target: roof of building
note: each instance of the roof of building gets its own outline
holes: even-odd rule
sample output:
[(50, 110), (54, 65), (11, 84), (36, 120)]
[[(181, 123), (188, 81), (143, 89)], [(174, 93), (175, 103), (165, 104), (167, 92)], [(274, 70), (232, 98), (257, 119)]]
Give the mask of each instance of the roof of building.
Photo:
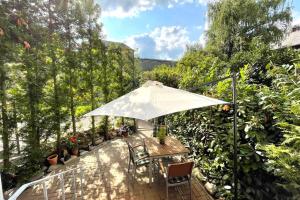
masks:
[(294, 26), (289, 34), (288, 33), (282, 42), (280, 46), (280, 48), (291, 47), (296, 47), (300, 46), (300, 26), (298, 25), (299, 26)]
[(148, 71), (151, 70), (157, 66), (164, 64), (172, 67), (176, 65), (176, 61), (166, 60), (154, 59), (144, 58), (140, 58), (140, 60), (141, 66), (144, 71)]

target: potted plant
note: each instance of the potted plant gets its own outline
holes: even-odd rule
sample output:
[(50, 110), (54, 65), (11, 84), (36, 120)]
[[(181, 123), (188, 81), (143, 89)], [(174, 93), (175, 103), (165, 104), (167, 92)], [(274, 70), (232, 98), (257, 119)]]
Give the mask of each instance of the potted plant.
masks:
[(166, 126), (162, 125), (159, 127), (158, 136), (157, 134), (160, 144), (164, 145), (165, 144), (166, 132)]
[(47, 161), (48, 161), (50, 165), (56, 165), (57, 164), (58, 156), (57, 154), (53, 154), (53, 155), (48, 156)]
[(78, 144), (79, 140), (77, 136), (73, 136), (71, 137), (67, 140), (67, 144), (68, 148), (70, 151), (72, 155), (76, 155), (77, 156), (79, 152), (79, 149)]

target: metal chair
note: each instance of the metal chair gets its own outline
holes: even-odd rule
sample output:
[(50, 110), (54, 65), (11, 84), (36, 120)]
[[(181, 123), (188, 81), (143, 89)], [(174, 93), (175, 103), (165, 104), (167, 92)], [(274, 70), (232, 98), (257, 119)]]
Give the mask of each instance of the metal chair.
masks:
[[(192, 197), (192, 192), (191, 183), (192, 171), (194, 163), (195, 162), (185, 162), (183, 163), (169, 164), (167, 168), (167, 172), (165, 174), (164, 172), (164, 177), (166, 180), (166, 192), (167, 200), (168, 200), (168, 188), (185, 184), (189, 184), (190, 190), (190, 200)], [(163, 170), (164, 168), (161, 162), (161, 166)]]
[[(126, 142), (128, 147), (129, 153), (128, 170), (128, 174), (130, 171), (131, 165), (132, 163), (133, 170), (132, 168), (133, 173), (133, 177), (135, 180), (136, 168), (149, 165), (150, 162), (148, 153), (146, 151), (144, 143), (143, 145), (132, 146), (127, 140)], [(143, 150), (138, 150), (137, 148), (142, 146), (143, 148)]]

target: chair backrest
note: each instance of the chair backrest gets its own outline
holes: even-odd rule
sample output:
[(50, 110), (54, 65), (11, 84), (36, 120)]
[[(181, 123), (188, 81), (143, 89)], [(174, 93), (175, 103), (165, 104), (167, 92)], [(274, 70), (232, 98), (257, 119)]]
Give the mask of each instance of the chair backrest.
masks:
[(194, 163), (195, 162), (183, 162), (185, 163), (180, 163), (172, 164), (168, 165), (168, 177), (177, 177), (191, 175)]
[(136, 158), (134, 149), (130, 143), (126, 140), (127, 145), (128, 147), (130, 159), (134, 164), (136, 160), (135, 156)]
[(145, 154), (147, 151), (147, 147), (146, 146), (145, 139), (143, 139), (143, 147)]

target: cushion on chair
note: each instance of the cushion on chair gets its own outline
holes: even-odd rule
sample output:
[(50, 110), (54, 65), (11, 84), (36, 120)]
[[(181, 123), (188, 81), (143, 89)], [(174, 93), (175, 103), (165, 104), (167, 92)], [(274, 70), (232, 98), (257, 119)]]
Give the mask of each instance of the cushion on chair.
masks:
[(150, 155), (146, 152), (142, 151), (136, 151), (136, 155), (138, 159), (143, 157), (147, 157)]
[(169, 183), (172, 184), (176, 184), (188, 181), (189, 179), (189, 177), (187, 176), (181, 176), (177, 177), (170, 177), (168, 180)]
[(136, 163), (137, 167), (138, 166), (146, 165), (150, 163), (149, 159), (140, 159), (142, 160), (138, 160)]

